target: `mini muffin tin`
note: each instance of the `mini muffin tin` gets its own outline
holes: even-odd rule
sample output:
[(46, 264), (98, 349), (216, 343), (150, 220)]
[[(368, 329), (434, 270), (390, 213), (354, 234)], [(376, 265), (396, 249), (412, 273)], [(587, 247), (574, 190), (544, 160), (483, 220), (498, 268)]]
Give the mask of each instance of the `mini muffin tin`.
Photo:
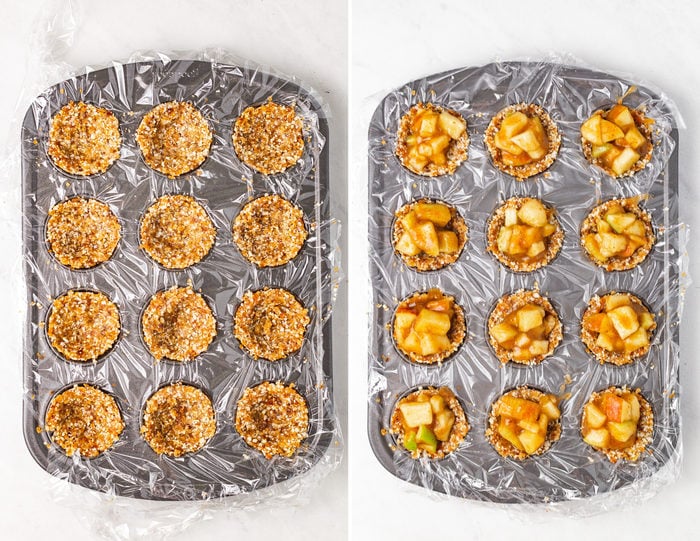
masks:
[[(22, 126), (23, 250), (28, 303), (24, 342), (24, 436), (32, 457), (50, 474), (93, 489), (129, 497), (159, 500), (199, 500), (251, 492), (308, 472), (338, 439), (332, 401), (330, 319), (333, 268), (328, 187), (328, 125), (325, 111), (313, 93), (294, 81), (247, 66), (228, 65), (202, 61), (175, 60), (121, 64), (68, 79), (45, 90), (29, 107)], [(155, 361), (142, 341), (140, 321), (142, 310), (156, 291), (188, 284), (201, 293), (214, 311), (218, 333), (207, 351), (190, 362)], [(293, 383), (309, 404), (309, 435), (293, 457), (268, 459), (246, 444), (234, 428), (236, 404), (246, 388), (266, 380)], [(267, 286), (288, 288), (307, 306), (311, 320), (301, 350), (278, 362), (254, 361), (241, 349), (232, 332), (233, 314), (245, 291)], [(111, 110), (119, 119), (122, 138), (121, 157), (105, 173), (84, 178), (66, 174), (52, 163), (46, 152), (51, 117), (71, 100), (82, 100)], [(67, 457), (44, 430), (44, 417), (50, 401), (57, 392), (79, 383), (89, 383), (115, 396), (127, 426), (115, 445), (94, 459)], [(217, 230), (215, 245), (202, 261), (184, 270), (166, 270), (150, 259), (139, 246), (139, 221), (150, 204), (163, 194), (191, 194), (207, 210)], [(134, 137), (143, 116), (156, 105), (172, 100), (190, 100), (203, 114), (215, 135), (208, 157), (197, 170), (172, 180), (146, 166)], [(177, 459), (155, 454), (139, 434), (145, 402), (160, 387), (178, 381), (198, 387), (212, 398), (218, 430), (201, 451)], [(92, 363), (66, 362), (51, 349), (44, 328), (51, 301), (69, 289), (101, 291), (118, 305), (122, 326), (120, 337), (108, 354)], [(91, 269), (74, 271), (58, 264), (45, 243), (45, 224), (50, 207), (75, 195), (95, 198), (108, 204), (122, 225), (122, 237), (111, 259)], [(267, 193), (278, 193), (302, 208), (311, 227), (306, 243), (295, 259), (278, 268), (258, 269), (241, 256), (232, 240), (231, 222), (248, 200)], [(303, 120), (305, 148), (302, 160), (285, 172), (270, 176), (258, 174), (237, 159), (231, 143), (232, 125), (245, 107), (262, 104), (270, 95), (274, 101), (294, 106)]]
[[(368, 435), (374, 452), (383, 467), (397, 477), (435, 491), (469, 499), (508, 503), (558, 501), (592, 497), (649, 478), (666, 465), (677, 473), (680, 464), (679, 331), (685, 237), (678, 216), (678, 134), (670, 101), (656, 92), (605, 73), (549, 63), (504, 62), (473, 68), (461, 68), (415, 80), (388, 93), (376, 108), (368, 130), (369, 184), (369, 265), (373, 290), (370, 322)], [(543, 268), (529, 273), (513, 273), (487, 252), (487, 223), (495, 208), (514, 196), (538, 198), (555, 208), (564, 233), (564, 245), (556, 258)], [(535, 366), (501, 365), (488, 343), (487, 318), (500, 297), (518, 290), (536, 288), (555, 305), (563, 326), (563, 340), (551, 356)], [(580, 434), (582, 408), (592, 393), (612, 385), (638, 387), (653, 406), (655, 423), (652, 443), (640, 461), (611, 463), (583, 441)], [(637, 268), (622, 272), (606, 272), (594, 265), (580, 247), (579, 230), (582, 220), (597, 203), (615, 197), (629, 197), (641, 194), (650, 196), (641, 204), (653, 218), (658, 241), (647, 258)], [(600, 365), (587, 351), (580, 338), (580, 320), (591, 296), (615, 290), (635, 293), (653, 310), (658, 324), (649, 353), (628, 366)], [(456, 355), (437, 366), (423, 366), (405, 360), (392, 342), (393, 314), (401, 299), (436, 286), (465, 309), (468, 336)], [(464, 407), (471, 430), (457, 450), (441, 460), (413, 459), (389, 431), (391, 414), (398, 400), (412, 390), (428, 386), (450, 386)], [(396, 209), (421, 197), (441, 200), (456, 207), (469, 226), (469, 239), (458, 261), (441, 270), (421, 273), (406, 266), (391, 245), (392, 225)], [(562, 436), (546, 453), (519, 461), (501, 457), (485, 438), (490, 405), (505, 392), (523, 385), (561, 396)], [(563, 136), (557, 158), (548, 170), (521, 182), (499, 170), (492, 162), (483, 137), (491, 118), (507, 106), (519, 103), (535, 103), (545, 108)], [(418, 102), (429, 102), (457, 111), (467, 120), (470, 142), (467, 159), (453, 174), (432, 178), (421, 177), (404, 168), (394, 153), (400, 119)], [(644, 108), (655, 123), (652, 127), (655, 147), (651, 163), (632, 177), (616, 180), (586, 161), (581, 147), (580, 126), (595, 110), (610, 107), (624, 96), (625, 105)]]

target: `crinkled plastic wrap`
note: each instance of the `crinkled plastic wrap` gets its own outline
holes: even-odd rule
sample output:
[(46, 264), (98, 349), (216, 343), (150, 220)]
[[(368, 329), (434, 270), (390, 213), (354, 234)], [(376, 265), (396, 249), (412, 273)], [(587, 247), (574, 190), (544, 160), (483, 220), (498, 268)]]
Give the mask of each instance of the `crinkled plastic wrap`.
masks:
[[(88, 69), (51, 87), (36, 97), (27, 111), (21, 128), (22, 160), (24, 265), (28, 303), (24, 349), (24, 433), (30, 452), (45, 471), (70, 482), (113, 495), (155, 500), (197, 500), (226, 499), (232, 506), (256, 504), (256, 493), (267, 499), (285, 498), (301, 490), (300, 477), (313, 484), (337, 466), (342, 454), (341, 438), (332, 403), (331, 308), (338, 275), (335, 246), (338, 230), (330, 214), (327, 111), (315, 93), (294, 80), (255, 65), (211, 52), (182, 55), (178, 61), (162, 53), (139, 55), (127, 63), (114, 63), (103, 69)], [(203, 295), (214, 312), (218, 333), (206, 352), (190, 362), (155, 361), (142, 339), (140, 320), (142, 310), (153, 294), (168, 287), (188, 285)], [(46, 153), (50, 118), (70, 100), (82, 100), (111, 110), (119, 120), (122, 137), (121, 156), (104, 174), (75, 178), (54, 166)], [(144, 212), (159, 196), (177, 193), (191, 195), (204, 205), (216, 228), (216, 243), (202, 263), (174, 272), (159, 266), (139, 247), (138, 226)], [(67, 457), (42, 428), (48, 404), (56, 392), (85, 381), (115, 396), (126, 426), (116, 444), (96, 458)], [(172, 180), (145, 165), (134, 136), (142, 117), (157, 104), (173, 100), (191, 101), (202, 113), (215, 135), (208, 157), (196, 171)], [(270, 460), (244, 442), (235, 429), (236, 403), (246, 388), (264, 381), (293, 383), (306, 400), (309, 410), (309, 435), (291, 458), (277, 456)], [(278, 362), (255, 361), (242, 350), (232, 332), (233, 315), (245, 292), (269, 286), (287, 288), (306, 306), (311, 320), (301, 350)], [(122, 237), (112, 259), (89, 270), (71, 270), (58, 263), (49, 252), (44, 238), (47, 213), (54, 204), (76, 195), (94, 197), (109, 205), (121, 223)], [(156, 454), (139, 434), (145, 400), (161, 386), (178, 380), (199, 387), (212, 399), (217, 425), (216, 433), (199, 452), (176, 458)], [(70, 289), (100, 290), (118, 305), (121, 319), (121, 335), (111, 351), (95, 362), (79, 363), (63, 360), (48, 344), (45, 327), (52, 300)], [(300, 253), (285, 266), (260, 269), (244, 259), (232, 241), (231, 223), (244, 204), (259, 195), (278, 193), (302, 208), (309, 235)], [(300, 162), (281, 174), (261, 175), (238, 160), (231, 143), (232, 124), (247, 106), (263, 104), (268, 98), (294, 107), (303, 120), (304, 152)]]
[[(638, 501), (679, 475), (681, 457), (679, 390), (679, 327), (685, 259), (685, 230), (678, 217), (677, 128), (671, 101), (640, 85), (628, 93), (632, 83), (588, 69), (543, 62), (500, 62), (481, 67), (455, 70), (412, 81), (386, 95), (375, 111), (369, 130), (369, 200), (370, 274), (373, 288), (369, 360), (369, 435), (374, 452), (384, 467), (397, 477), (438, 492), (475, 500), (510, 503), (567, 502), (580, 499), (589, 504), (597, 494), (621, 494), (630, 485), (636, 488), (627, 501)], [(535, 196), (554, 206), (566, 237), (557, 259), (533, 273), (515, 273), (505, 268), (486, 250), (486, 227), (493, 210), (511, 196)], [(501, 365), (488, 343), (486, 321), (497, 300), (504, 294), (537, 287), (553, 304), (563, 324), (564, 338), (552, 356), (535, 366)], [(414, 292), (436, 287), (453, 297), (466, 310), (467, 338), (458, 353), (440, 365), (422, 366), (405, 360), (397, 351), (390, 336), (393, 313), (399, 301)], [(594, 206), (605, 199), (649, 194), (642, 206), (652, 215), (657, 241), (648, 258), (634, 270), (607, 273), (593, 264), (581, 250), (579, 230), (582, 220)], [(658, 325), (649, 354), (626, 366), (601, 365), (586, 350), (579, 336), (581, 318), (590, 298), (613, 290), (631, 292), (641, 297), (656, 314)], [(636, 463), (620, 461), (615, 464), (583, 442), (580, 432), (582, 410), (591, 393), (613, 385), (639, 387), (654, 409), (654, 433), (648, 452)], [(522, 102), (539, 104), (547, 110), (560, 130), (563, 144), (550, 170), (521, 182), (499, 171), (492, 163), (483, 138), (490, 119), (505, 106)], [(398, 400), (410, 390), (429, 385), (451, 387), (463, 405), (471, 428), (460, 448), (441, 460), (413, 459), (389, 431), (391, 414)], [(394, 213), (404, 204), (422, 197), (436, 198), (455, 206), (467, 222), (470, 237), (459, 261), (441, 270), (421, 273), (407, 267), (392, 248), (391, 235)], [(491, 405), (504, 392), (524, 384), (562, 396), (562, 436), (546, 453), (519, 461), (501, 457), (484, 437)], [(417, 176), (404, 168), (394, 154), (399, 119), (417, 102), (431, 102), (459, 112), (467, 120), (470, 142), (467, 160), (451, 175), (433, 178)], [(581, 147), (579, 126), (596, 110), (611, 107), (622, 96), (626, 105), (643, 108), (653, 120), (654, 153), (650, 165), (632, 177), (615, 180), (585, 160)], [(583, 505), (565, 511), (574, 515)]]

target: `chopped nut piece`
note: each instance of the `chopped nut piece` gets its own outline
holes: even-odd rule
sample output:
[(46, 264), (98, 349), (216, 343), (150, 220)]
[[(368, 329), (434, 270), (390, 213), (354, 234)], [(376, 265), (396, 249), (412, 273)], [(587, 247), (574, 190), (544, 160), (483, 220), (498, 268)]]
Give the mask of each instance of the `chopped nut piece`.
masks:
[(234, 149), (239, 159), (249, 166), (263, 174), (273, 174), (282, 172), (296, 164), (303, 157), (304, 145), (302, 129), (303, 125), (302, 119), (296, 115), (294, 107), (284, 105), (273, 102), (271, 96), (265, 104), (255, 107), (249, 107), (245, 109), (234, 125), (232, 138)]
[(430, 103), (415, 105), (402, 117), (398, 132), (395, 153), (403, 165), (411, 171), (418, 174), (431, 177), (453, 173), (462, 162), (467, 159), (469, 140), (466, 121), (458, 112)]
[(94, 199), (75, 197), (57, 204), (49, 210), (46, 231), (46, 240), (50, 251), (60, 263), (73, 269), (88, 269), (106, 261), (111, 257), (120, 239), (121, 227), (117, 218), (106, 204)]
[(214, 434), (216, 430), (216, 422), (211, 400), (206, 394), (196, 387), (180, 383), (175, 383), (159, 389), (146, 402), (140, 433), (155, 453), (178, 457), (188, 453), (194, 453), (200, 450)]
[(561, 413), (558, 406), (559, 401), (557, 397), (526, 386), (522, 386), (502, 395), (491, 407), (486, 434), (487, 439), (501, 456), (521, 460), (545, 453), (561, 435)]
[(470, 428), (463, 409), (453, 392), (447, 387), (430, 387), (412, 392), (399, 400), (392, 413), (390, 431), (397, 436), (397, 442), (415, 458), (426, 456), (430, 458), (442, 458), (456, 450), (464, 439)]
[(151, 299), (143, 313), (142, 320), (143, 337), (152, 355), (158, 360), (164, 358), (176, 361), (188, 361), (205, 352), (216, 335), (216, 322), (212, 311), (202, 296), (189, 287), (175, 287), (168, 290), (158, 292)]
[(245, 258), (260, 267), (272, 267), (286, 264), (296, 256), (302, 247), (307, 237), (307, 233), (302, 210), (295, 206), (284, 198), (274, 194), (260, 197), (247, 203), (236, 217), (233, 224), (233, 240)]
[(184, 195), (164, 195), (146, 210), (140, 225), (140, 238), (141, 246), (153, 260), (170, 269), (183, 269), (199, 262), (209, 253), (215, 241), (216, 230), (206, 211), (193, 197)]
[(136, 139), (143, 155), (144, 160), (149, 167), (164, 174), (170, 178), (174, 178), (194, 170), (202, 164), (208, 155), (213, 137), (209, 125), (197, 108), (190, 102), (171, 101), (156, 106), (145, 115), (137, 130)]
[(109, 394), (90, 385), (82, 384), (68, 389), (54, 396), (47, 411), (44, 428), (50, 433), (51, 438), (69, 457), (78, 452), (83, 458), (94, 458), (110, 448), (117, 441), (125, 426), (121, 414), (114, 398)]
[(535, 104), (520, 103), (506, 107), (493, 117), (485, 133), (485, 143), (497, 168), (521, 181), (542, 172), (549, 168), (556, 158), (561, 142), (561, 137), (557, 127), (545, 109)]
[(50, 312), (47, 328), (47, 334), (53, 348), (67, 359), (74, 361), (92, 361), (109, 351), (119, 336), (120, 330), (119, 312), (115, 304), (103, 293), (96, 292), (71, 290), (59, 297), (53, 302)]
[(120, 158), (121, 136), (119, 130), (119, 123), (114, 114), (107, 110), (84, 102), (71, 102), (60, 109), (52, 119), (49, 135), (48, 153), (55, 165), (68, 173), (81, 176), (87, 176), (105, 172), (113, 162)]
[(293, 384), (287, 386), (281, 383), (264, 382), (259, 385), (247, 388), (237, 403), (235, 418), (235, 428), (247, 444), (261, 452), (269, 460), (275, 455), (291, 457), (300, 446), (302, 441), (308, 437), (309, 421), (308, 407), (305, 400), (294, 388)]
[(255, 359), (261, 358), (270, 361), (281, 360), (302, 347), (306, 329), (310, 321), (308, 312), (292, 293), (284, 289), (266, 288), (256, 291), (247, 291), (244, 295), (241, 303), (237, 309), (234, 318), (234, 335), (249, 354)]

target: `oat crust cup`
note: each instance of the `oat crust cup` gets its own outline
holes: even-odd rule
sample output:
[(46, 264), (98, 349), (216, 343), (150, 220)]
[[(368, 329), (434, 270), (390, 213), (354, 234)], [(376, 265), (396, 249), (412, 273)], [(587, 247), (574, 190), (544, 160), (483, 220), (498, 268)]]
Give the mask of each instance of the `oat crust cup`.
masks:
[[(487, 232), (487, 250), (494, 255), (499, 262), (514, 272), (531, 272), (546, 266), (559, 254), (564, 242), (564, 234), (556, 215), (556, 210), (537, 199), (524, 197), (525, 198), (511, 198), (495, 210), (488, 223)], [(521, 218), (523, 207), (527, 208), (533, 206), (544, 211), (541, 216), (536, 216), (534, 220), (527, 217)], [(513, 234), (518, 235), (518, 241), (514, 239)], [(539, 247), (533, 251), (534, 246)]]
[(543, 443), (533, 452), (529, 453), (525, 450), (519, 449), (499, 433), (498, 428), (500, 416), (499, 409), (506, 396), (527, 400), (538, 404), (544, 396), (554, 396), (526, 386), (522, 386), (503, 394), (492, 405), (489, 413), (488, 424), (486, 431), (486, 438), (501, 457), (519, 460), (524, 460), (532, 456), (541, 455), (545, 453), (551, 448), (552, 444), (561, 438), (561, 418), (547, 421), (546, 432)]
[[(403, 206), (396, 212), (392, 230), (392, 243), (397, 254), (404, 262), (408, 266), (422, 272), (439, 270), (453, 263), (459, 259), (468, 239), (468, 228), (466, 222), (454, 207), (441, 201), (424, 198), (407, 204)], [(440, 234), (445, 232), (455, 234), (454, 245), (449, 251), (442, 250), (438, 245), (437, 255), (432, 255), (417, 247), (408, 251), (402, 249), (404, 234), (411, 235), (407, 232), (404, 219), (418, 207), (425, 204), (430, 205), (440, 205), (449, 210), (449, 220), (443, 225), (443, 221), (433, 228), (438, 229), (436, 240), (440, 243)], [(421, 224), (431, 220), (424, 220)], [(416, 250), (419, 253), (413, 254)]]
[(448, 437), (445, 441), (438, 440), (435, 451), (418, 447), (410, 453), (412, 458), (417, 459), (423, 456), (433, 459), (441, 459), (456, 450), (463, 441), (470, 429), (465, 413), (459, 401), (451, 389), (447, 387), (436, 388), (431, 386), (424, 389), (419, 389), (406, 395), (397, 402), (392, 413), (390, 425), (390, 432), (396, 436), (397, 444), (405, 449), (405, 436), (406, 432), (400, 407), (402, 403), (417, 401), (423, 397), (429, 398), (433, 396), (440, 395), (444, 401), (445, 406), (454, 414), (454, 421)]
[(210, 398), (202, 391), (196, 387), (180, 383), (175, 383), (159, 389), (146, 401), (140, 433), (155, 453), (176, 457), (189, 453), (195, 453), (203, 448), (216, 431), (215, 415)]
[(296, 113), (294, 107), (273, 102), (271, 96), (264, 105), (248, 107), (235, 122), (232, 135), (232, 143), (237, 156), (243, 162), (257, 171), (265, 175), (280, 173), (295, 165), (301, 158), (304, 152), (303, 121)]
[(143, 338), (150, 352), (156, 360), (165, 359), (176, 361), (189, 361), (206, 351), (216, 335), (216, 322), (211, 309), (202, 296), (189, 287), (176, 287), (156, 293), (151, 299), (142, 314), (141, 319)]
[(106, 204), (92, 198), (74, 197), (53, 206), (49, 211), (46, 226), (46, 239), (49, 250), (59, 263), (73, 269), (90, 269), (111, 258), (121, 238), (121, 227), (118, 219)]
[(118, 120), (112, 112), (88, 103), (71, 101), (57, 112), (51, 122), (47, 152), (54, 164), (67, 173), (79, 176), (88, 176), (103, 173), (120, 157), (121, 138)]
[(259, 451), (269, 460), (275, 456), (291, 457), (299, 448), (304, 440), (308, 437), (309, 421), (308, 405), (302, 395), (295, 389), (293, 384), (285, 385), (279, 382), (264, 382), (256, 386), (247, 388), (237, 403), (235, 418), (236, 430), (248, 445)]
[(89, 291), (71, 290), (54, 300), (49, 315), (47, 325), (47, 335), (53, 349), (66, 359), (72, 361), (95, 361), (109, 351), (117, 340), (121, 329), (119, 313), (116, 305), (103, 293)]
[[(466, 122), (459, 112), (431, 103), (417, 103), (401, 119), (396, 138), (395, 153), (402, 165), (412, 172), (422, 176), (434, 177), (454, 173), (461, 163), (468, 158), (469, 137)], [(452, 116), (462, 125), (450, 134), (447, 129), (440, 129), (440, 122), (438, 122), (438, 132), (421, 135), (421, 129), (417, 122), (418, 118), (426, 112), (435, 113), (439, 115), (445, 113)], [(435, 142), (435, 133), (439, 136), (446, 136), (450, 139), (445, 141), (446, 145), (441, 144), (435, 148), (435, 154), (439, 156), (439, 160), (429, 159), (423, 159), (419, 154), (412, 151), (411, 147), (415, 147), (417, 151), (421, 142), (430, 145)], [(411, 145), (414, 138), (418, 139)]]
[(145, 115), (137, 130), (136, 139), (145, 161), (148, 166), (172, 179), (192, 171), (200, 166), (208, 156), (213, 137), (211, 129), (199, 110), (191, 102), (171, 101), (156, 106)]
[(281, 360), (302, 348), (307, 326), (310, 322), (308, 311), (292, 293), (282, 288), (265, 288), (260, 290), (246, 292), (234, 315), (234, 335), (249, 355), (255, 359), (264, 359), (270, 361)]
[(652, 407), (642, 394), (640, 389), (633, 390), (625, 386), (621, 387), (612, 386), (607, 389), (593, 393), (584, 407), (581, 419), (581, 435), (585, 440), (586, 436), (584, 427), (589, 423), (586, 405), (602, 399), (604, 394), (611, 393), (621, 397), (628, 393), (635, 396), (639, 405), (639, 418), (636, 424), (634, 442), (630, 445), (622, 448), (596, 447), (588, 443), (592, 448), (604, 454), (610, 462), (614, 464), (620, 460), (631, 462), (637, 462), (647, 450), (652, 440), (654, 428), (654, 416)]
[(125, 426), (115, 398), (103, 391), (86, 383), (72, 387), (54, 396), (49, 405), (45, 420), (45, 428), (50, 434), (52, 442), (59, 446), (69, 457), (78, 452), (82, 458), (95, 458), (113, 446), (120, 436)]
[(303, 246), (308, 235), (302, 210), (281, 196), (273, 194), (259, 197), (247, 203), (234, 220), (232, 228), (234, 242), (243, 256), (248, 260), (259, 267), (274, 267), (286, 264), (296, 256)]
[[(656, 239), (654, 234), (651, 216), (645, 210), (641, 209), (639, 205), (644, 196), (637, 196), (629, 198), (612, 199), (595, 206), (581, 224), (580, 236), (582, 248), (592, 262), (606, 271), (623, 271), (633, 269), (645, 260), (652, 248)], [(632, 221), (628, 228), (622, 229), (625, 221)], [(612, 220), (614, 224), (620, 220), (624, 220), (616, 226), (617, 230), (610, 224)], [(622, 250), (615, 250), (618, 243)], [(610, 214), (617, 217), (611, 220)]]
[[(505, 108), (498, 112), (491, 120), (485, 132), (484, 140), (491, 156), (492, 162), (498, 169), (520, 181), (541, 173), (551, 167), (557, 156), (561, 143), (561, 136), (557, 127), (546, 110), (538, 105), (530, 103), (519, 103)], [(496, 138), (505, 118), (514, 113), (521, 113), (530, 118), (537, 118), (541, 124), (547, 141), (542, 151), (542, 156), (522, 164), (511, 164), (504, 160), (504, 151), (497, 145)]]
[(537, 364), (553, 354), (563, 337), (561, 321), (551, 302), (536, 290), (520, 290), (514, 293), (502, 296), (497, 302), (488, 319), (488, 341), (500, 362), (504, 364), (510, 362), (527, 365)]
[(161, 197), (145, 211), (139, 228), (141, 248), (156, 262), (168, 269), (183, 269), (200, 262), (212, 249), (216, 236), (216, 230), (206, 210), (193, 197), (184, 195), (166, 195)]

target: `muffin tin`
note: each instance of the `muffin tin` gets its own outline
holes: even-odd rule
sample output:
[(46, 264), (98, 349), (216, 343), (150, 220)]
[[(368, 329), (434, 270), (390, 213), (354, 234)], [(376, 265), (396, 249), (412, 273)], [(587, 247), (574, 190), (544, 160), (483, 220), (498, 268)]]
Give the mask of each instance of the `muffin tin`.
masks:
[[(379, 462), (393, 475), (424, 488), (464, 498), (506, 503), (559, 501), (584, 498), (618, 489), (649, 477), (668, 465), (676, 473), (680, 464), (679, 352), (679, 323), (685, 259), (683, 226), (678, 220), (678, 135), (671, 102), (657, 92), (602, 72), (550, 63), (506, 62), (439, 73), (407, 83), (385, 96), (374, 112), (368, 133), (369, 181), (369, 262), (372, 287), (369, 350), (369, 440)], [(580, 430), (582, 408), (592, 393), (615, 384), (639, 387), (652, 405), (656, 424), (650, 449), (639, 461), (613, 464), (582, 441)], [(511, 272), (486, 251), (487, 223), (494, 210), (506, 200), (513, 197), (536, 197), (555, 207), (564, 233), (564, 245), (556, 258), (543, 268), (529, 273)], [(535, 366), (501, 365), (488, 343), (487, 318), (501, 295), (535, 287), (555, 305), (563, 325), (564, 338), (552, 356)], [(645, 261), (630, 271), (605, 273), (588, 259), (580, 246), (579, 229), (583, 218), (599, 201), (642, 194), (650, 196), (642, 205), (653, 218), (658, 241)], [(437, 366), (422, 366), (403, 359), (393, 343), (391, 326), (395, 309), (401, 299), (434, 286), (453, 297), (466, 310), (467, 338), (455, 356)], [(658, 325), (649, 353), (628, 366), (601, 365), (587, 352), (580, 338), (580, 320), (590, 298), (613, 290), (634, 292), (655, 311)], [(450, 386), (463, 405), (471, 428), (460, 448), (441, 460), (413, 459), (389, 431), (391, 415), (397, 401), (411, 391), (424, 386)], [(506, 391), (525, 385), (562, 397), (562, 436), (546, 453), (520, 461), (501, 457), (485, 438), (490, 405)], [(557, 158), (548, 170), (521, 182), (494, 167), (483, 136), (492, 117), (508, 105), (533, 102), (545, 108), (557, 125), (563, 139)], [(469, 239), (458, 261), (441, 270), (421, 273), (406, 266), (391, 245), (393, 214), (404, 204), (422, 198), (441, 200), (456, 207), (469, 226)], [(421, 177), (404, 168), (394, 153), (400, 119), (418, 102), (429, 102), (457, 111), (467, 120), (470, 143), (467, 159), (453, 174), (432, 178)], [(580, 126), (596, 109), (609, 107), (622, 97), (629, 107), (645, 107), (647, 115), (655, 119), (653, 133), (655, 148), (651, 163), (632, 177), (616, 180), (586, 161), (581, 147)]]
[[(333, 252), (328, 190), (328, 125), (325, 110), (314, 94), (295, 81), (267, 73), (252, 65), (241, 66), (199, 61), (176, 60), (121, 64), (77, 76), (52, 86), (36, 98), (27, 112), (22, 125), (23, 251), (28, 306), (24, 340), (24, 436), (31, 455), (48, 473), (92, 489), (135, 498), (162, 500), (202, 500), (255, 491), (307, 472), (324, 457), (330, 445), (339, 445), (332, 400), (330, 318), (333, 283)], [(246, 388), (264, 381), (293, 382), (309, 406), (309, 435), (293, 457), (268, 460), (246, 444), (234, 428), (235, 405)], [(190, 362), (155, 361), (142, 341), (140, 319), (142, 310), (153, 294), (165, 288), (190, 285), (202, 294), (213, 309), (218, 332), (208, 350)], [(288, 288), (308, 307), (311, 320), (301, 350), (278, 362), (254, 361), (240, 347), (232, 333), (233, 314), (245, 291), (267, 286)], [(110, 110), (119, 118), (122, 137), (121, 157), (103, 174), (86, 177), (70, 176), (51, 163), (46, 151), (51, 116), (71, 100), (82, 100)], [(49, 402), (56, 393), (77, 383), (90, 383), (115, 396), (127, 426), (115, 446), (95, 458), (67, 457), (44, 430), (44, 419)], [(139, 222), (145, 210), (158, 196), (177, 193), (190, 195), (203, 204), (217, 229), (215, 245), (202, 261), (184, 270), (165, 270), (139, 249)], [(143, 116), (156, 105), (172, 100), (190, 100), (201, 111), (215, 134), (208, 158), (197, 170), (172, 180), (146, 166), (134, 138)], [(177, 459), (155, 454), (139, 434), (145, 402), (160, 386), (179, 381), (196, 386), (212, 397), (218, 430), (201, 451)], [(66, 362), (50, 348), (44, 326), (52, 300), (69, 289), (100, 290), (118, 305), (122, 326), (120, 337), (109, 353), (92, 363)], [(59, 264), (45, 244), (45, 224), (50, 207), (75, 195), (93, 197), (108, 204), (122, 225), (122, 237), (111, 259), (91, 269), (75, 271)], [(311, 227), (306, 243), (295, 259), (279, 268), (259, 269), (243, 258), (232, 241), (231, 222), (248, 200), (267, 193), (279, 193), (301, 208)], [(285, 172), (269, 176), (258, 174), (237, 159), (231, 143), (232, 125), (246, 106), (262, 104), (269, 96), (281, 103), (294, 105), (304, 124), (305, 151), (300, 161)]]

